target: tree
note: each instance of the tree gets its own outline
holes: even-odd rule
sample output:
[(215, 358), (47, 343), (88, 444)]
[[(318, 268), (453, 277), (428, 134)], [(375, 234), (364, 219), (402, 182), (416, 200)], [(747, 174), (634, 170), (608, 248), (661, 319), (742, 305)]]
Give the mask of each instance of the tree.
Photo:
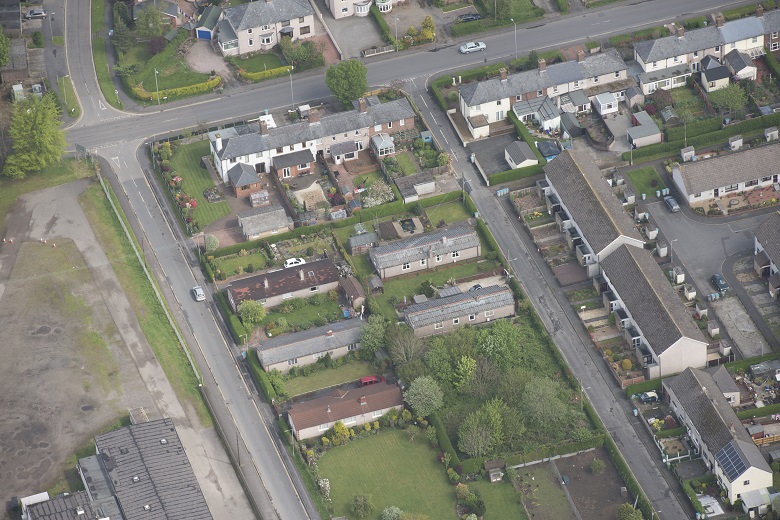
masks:
[(388, 345), (390, 356), (394, 364), (398, 365), (402, 365), (409, 362), (418, 357), (423, 353), (424, 347), (424, 343), (414, 335), (412, 329), (405, 325), (396, 325), (387, 328)]
[(362, 519), (367, 517), (371, 515), (374, 510), (374, 506), (371, 502), (370, 497), (365, 495), (355, 495), (352, 503), (350, 508), (352, 513), (358, 518)]
[(420, 39), (424, 41), (433, 41), (435, 38), (435, 25), (433, 20), (431, 16), (427, 15), (424, 19), (422, 24), (422, 28), (419, 34)]
[(238, 305), (238, 314), (243, 324), (251, 327), (263, 320), (266, 315), (266, 310), (264, 306), (255, 300), (247, 300)]
[(2, 33), (2, 27), (0, 27), (0, 67), (4, 66), (8, 61), (9, 57), (10, 43), (10, 39)]
[(145, 8), (141, 9), (136, 20), (135, 25), (136, 32), (142, 37), (147, 38), (152, 38), (162, 36), (163, 32), (162, 19), (162, 13), (153, 2), (145, 2), (146, 6)]
[(135, 39), (131, 31), (124, 21), (119, 19), (115, 21), (114, 32), (112, 38), (112, 42), (116, 49), (122, 52), (126, 52), (134, 43)]
[(538, 63), (539, 57), (538, 51), (532, 49), (527, 56), (525, 66), (523, 67), (525, 70), (529, 70), (534, 69), (538, 67)]
[(401, 520), (402, 514), (403, 516), (403, 511), (399, 508), (395, 506), (390, 506), (385, 508), (382, 512), (381, 516), (381, 520)]
[(151, 38), (149, 42), (148, 47), (150, 54), (155, 55), (161, 53), (165, 48), (168, 42), (164, 37), (160, 36)]
[(628, 503), (624, 503), (619, 506), (617, 513), (617, 520), (643, 520), (643, 516), (640, 510), (635, 510), (632, 504)]
[(443, 394), (435, 380), (429, 376), (423, 376), (414, 380), (404, 395), (404, 399), (413, 409), (418, 416), (426, 417), (442, 406), (443, 402)]
[(205, 246), (206, 251), (212, 251), (216, 250), (219, 246), (219, 241), (217, 237), (213, 235), (206, 235), (204, 240)]
[(476, 369), (470, 378), (468, 382), (462, 389), (463, 392), (479, 399), (483, 400), (494, 394), (500, 383), (502, 376), (501, 372), (496, 364), (488, 358), (482, 357), (477, 360)]
[(369, 360), (373, 358), (375, 353), (379, 350), (385, 347), (386, 341), (385, 335), (387, 327), (387, 323), (384, 317), (380, 315), (371, 315), (360, 331), (360, 352), (361, 358)]
[(333, 94), (346, 106), (350, 106), (351, 102), (361, 97), (367, 91), (367, 68), (359, 61), (354, 59), (350, 59), (329, 67), (326, 73), (326, 84)]
[(40, 171), (49, 165), (59, 161), (64, 152), (66, 144), (64, 131), (60, 129), (60, 111), (56, 103), (53, 94), (47, 94), (41, 98), (31, 96), (12, 105), (8, 134), (13, 142), (13, 151), (6, 159), (3, 175), (19, 179), (23, 178), (29, 173)]
[(306, 41), (294, 43), (288, 35), (280, 39), (279, 46), (285, 59), (289, 64), (293, 65), (296, 71), (302, 71), (318, 67), (324, 65), (324, 59), (322, 46), (310, 41)]
[(477, 369), (477, 361), (468, 356), (461, 356), (456, 365), (454, 384), (455, 388), (459, 390), (470, 381)]
[(488, 455), (493, 449), (491, 428), (484, 420), (483, 414), (479, 411), (470, 413), (461, 424), (458, 430), (458, 449), (471, 457), (482, 457)]
[(570, 413), (565, 404), (559, 397), (561, 389), (559, 383), (547, 378), (534, 377), (526, 386), (521, 398), (520, 408), (526, 416), (529, 423), (533, 423), (548, 431), (554, 431), (562, 426)]
[(739, 84), (733, 83), (728, 86), (707, 95), (712, 104), (722, 110), (726, 110), (732, 113), (735, 117), (740, 117), (744, 112), (745, 107), (747, 103), (747, 97), (742, 87)]
[(436, 337), (430, 342), (430, 347), (424, 355), (424, 360), (427, 371), (432, 376), (441, 384), (445, 385), (453, 382), (453, 370), (449, 351), (446, 342), (440, 337)]

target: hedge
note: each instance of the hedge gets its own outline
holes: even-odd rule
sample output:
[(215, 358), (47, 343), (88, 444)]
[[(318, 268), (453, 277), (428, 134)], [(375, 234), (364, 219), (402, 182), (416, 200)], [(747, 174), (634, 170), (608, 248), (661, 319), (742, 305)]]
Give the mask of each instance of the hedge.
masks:
[(660, 431), (655, 434), (657, 438), (667, 438), (680, 436), (686, 433), (686, 426), (682, 426), (678, 427)]
[(530, 166), (521, 168), (507, 170), (489, 175), (488, 177), (491, 186), (512, 181), (526, 178), (545, 173), (543, 172), (544, 165), (540, 164)]
[(288, 73), (292, 68), (288, 66), (284, 66), (257, 72), (248, 72), (243, 69), (239, 70), (239, 75), (242, 79), (257, 82), (282, 76)]
[(488, 228), (483, 219), (478, 219), (476, 220), (478, 234), (480, 234), (487, 244), (490, 249), (498, 254), (498, 258), (504, 268), (508, 267), (507, 261), (497, 243), (492, 233)]
[(608, 452), (612, 461), (625, 483), (627, 488), (631, 495), (637, 498), (637, 506), (642, 512), (645, 518), (652, 518), (653, 510), (652, 505), (644, 494), (641, 488), (626, 463), (615, 443), (609, 435), (604, 436), (605, 441), (604, 445)]
[(780, 78), (780, 66), (777, 60), (774, 56), (772, 52), (767, 52), (764, 57), (765, 63), (771, 74), (776, 78)]
[(780, 412), (780, 404), (772, 404), (764, 407), (739, 411), (736, 414), (739, 419), (750, 419), (756, 417), (763, 417), (774, 414)]
[[(712, 118), (703, 119), (691, 122), (687, 124), (687, 136), (689, 139), (696, 136), (717, 131), (721, 129), (721, 119), (718, 117), (710, 117)], [(665, 140), (668, 141), (683, 140), (686, 135), (686, 129), (684, 125), (679, 127), (669, 128), (665, 131)]]
[[(219, 85), (222, 81), (220, 76), (217, 76), (212, 79), (210, 79), (205, 82), (187, 86), (163, 90), (159, 91), (159, 99), (165, 98), (172, 99), (206, 92), (213, 89)], [(131, 91), (136, 98), (146, 101), (152, 101), (156, 100), (158, 96), (158, 92), (148, 92), (141, 86), (132, 86)]]
[(205, 255), (199, 255), (199, 261), (202, 269), (208, 282), (214, 282), (215, 279), (213, 271), (209, 263), (205, 259)]
[(726, 21), (730, 21), (749, 16), (756, 14), (756, 3), (747, 5), (723, 11), (724, 18)]
[(263, 370), (257, 357), (256, 349), (251, 349), (248, 354), (247, 357), (252, 375), (257, 384), (264, 395), (268, 403), (271, 404), (276, 399), (277, 395), (268, 377), (267, 373)]
[(546, 160), (536, 146), (533, 138), (524, 123), (519, 120), (513, 112), (509, 112), (508, 117), (515, 127), (522, 140), (526, 142), (531, 148), (539, 162), (539, 166), (544, 166), (547, 162)]
[(773, 353), (742, 360), (723, 364), (726, 368), (733, 372), (741, 370), (745, 371), (749, 370), (750, 366), (759, 363), (780, 358), (780, 353)]
[(390, 45), (396, 45), (396, 40), (389, 26), (379, 10), (375, 4), (372, 4), (369, 11), (373, 18), (376, 22), (379, 28), (386, 43)]
[(235, 342), (239, 344), (244, 344), (247, 332), (240, 320), (232, 311), (228, 303), (224, 292), (220, 291), (216, 294), (217, 302)]
[(448, 106), (440, 90), (442, 87), (452, 85), (452, 75), (447, 76), (443, 76), (437, 79), (431, 83), (431, 90), (434, 96), (440, 104), (440, 108), (446, 113)]
[(561, 14), (566, 14), (568, 13), (570, 9), (569, 7), (568, 0), (556, 0), (556, 3), (557, 7)]
[[(512, 466), (522, 464), (530, 461), (534, 461), (578, 452), (594, 448), (603, 446), (606, 434), (602, 432), (594, 433), (592, 438), (585, 441), (565, 443), (545, 446), (530, 452), (512, 454), (505, 458), (507, 466)], [(466, 463), (468, 461), (464, 461), (464, 468)]]
[(682, 481), (682, 487), (692, 504), (697, 513), (704, 515), (705, 511), (692, 486), (691, 483), (695, 480), (701, 483), (706, 483), (713, 482), (717, 479), (714, 473)]
[(650, 391), (654, 391), (659, 392), (662, 388), (662, 380), (658, 378), (630, 385), (626, 387), (626, 395), (629, 397), (636, 394), (639, 394)]
[(461, 462), (455, 450), (452, 445), (446, 430), (437, 412), (433, 412), (428, 418), (431, 425), (435, 428), (439, 447), (442, 451), (450, 455), (450, 465), (454, 467), (461, 466)]

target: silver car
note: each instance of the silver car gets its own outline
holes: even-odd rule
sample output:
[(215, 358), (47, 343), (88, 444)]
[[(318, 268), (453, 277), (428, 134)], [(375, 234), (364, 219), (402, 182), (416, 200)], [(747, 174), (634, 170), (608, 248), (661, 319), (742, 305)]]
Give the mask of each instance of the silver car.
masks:
[(468, 54), (473, 52), (477, 52), (486, 50), (486, 44), (483, 42), (469, 42), (463, 44), (460, 48), (460, 53), (464, 54)]
[(194, 299), (199, 302), (201, 301), (205, 301), (206, 297), (205, 293), (201, 286), (195, 286), (195, 287), (191, 289), (192, 294)]
[(45, 10), (40, 8), (32, 9), (28, 10), (25, 16), (26, 19), (43, 19), (47, 17), (47, 14)]

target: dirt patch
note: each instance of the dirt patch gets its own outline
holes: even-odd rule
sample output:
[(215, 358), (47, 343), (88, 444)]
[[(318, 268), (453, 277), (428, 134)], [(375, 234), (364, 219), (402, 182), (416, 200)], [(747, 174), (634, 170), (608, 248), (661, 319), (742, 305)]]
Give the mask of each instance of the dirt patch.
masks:
[(307, 188), (296, 191), (294, 193), (295, 198), (302, 207), (305, 203), (307, 209), (312, 210), (316, 207), (317, 203), (322, 202), (327, 200), (320, 185), (317, 182)]
[(522, 501), (531, 518), (535, 520), (574, 520), (575, 517), (569, 505), (565, 494), (549, 463), (544, 463), (518, 469), (518, 480), (515, 487), (522, 493)]
[[(620, 504), (629, 500), (621, 498), (621, 487), (625, 485), (611, 462), (607, 453), (603, 448), (597, 448), (596, 450), (557, 460), (556, 464), (563, 479), (568, 478), (567, 488), (582, 518), (596, 519), (601, 518), (615, 518)], [(592, 461), (597, 458), (605, 463), (605, 471), (595, 476), (590, 468)]]

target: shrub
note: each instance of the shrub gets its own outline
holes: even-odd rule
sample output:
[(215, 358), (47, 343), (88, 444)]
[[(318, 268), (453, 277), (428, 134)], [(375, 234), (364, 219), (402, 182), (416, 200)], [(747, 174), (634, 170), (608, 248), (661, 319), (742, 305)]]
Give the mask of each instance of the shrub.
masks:
[(155, 37), (150, 39), (148, 47), (150, 54), (154, 55), (158, 54), (164, 50), (167, 44), (167, 40), (163, 37)]
[(627, 358), (622, 360), (621, 364), (621, 368), (626, 371), (632, 370), (633, 364), (630, 359)]
[(289, 73), (290, 67), (288, 66), (285, 66), (258, 72), (248, 72), (244, 70), (239, 70), (239, 78), (253, 82), (257, 82), (282, 76)]
[[(216, 88), (222, 81), (220, 76), (217, 76), (204, 82), (182, 87), (160, 90), (159, 93), (160, 99), (165, 98), (170, 100), (202, 93)], [(138, 99), (145, 101), (152, 101), (156, 100), (158, 95), (156, 91), (150, 92), (145, 90), (142, 85), (131, 86), (131, 93)]]
[(32, 42), (34, 47), (38, 47), (39, 48), (44, 47), (44, 37), (42, 32), (38, 31), (37, 31), (32, 34)]
[(374, 506), (371, 502), (370, 497), (365, 495), (355, 495), (352, 502), (350, 509), (354, 516), (361, 519), (369, 517), (374, 511)]
[(591, 472), (595, 475), (602, 474), (606, 467), (606, 465), (603, 460), (598, 459), (594, 459), (590, 465)]
[(403, 513), (399, 507), (393, 506), (389, 506), (384, 509), (381, 515), (381, 520), (401, 520)]
[(219, 241), (216, 236), (210, 234), (205, 236), (205, 247), (207, 252), (213, 251), (219, 248)]

